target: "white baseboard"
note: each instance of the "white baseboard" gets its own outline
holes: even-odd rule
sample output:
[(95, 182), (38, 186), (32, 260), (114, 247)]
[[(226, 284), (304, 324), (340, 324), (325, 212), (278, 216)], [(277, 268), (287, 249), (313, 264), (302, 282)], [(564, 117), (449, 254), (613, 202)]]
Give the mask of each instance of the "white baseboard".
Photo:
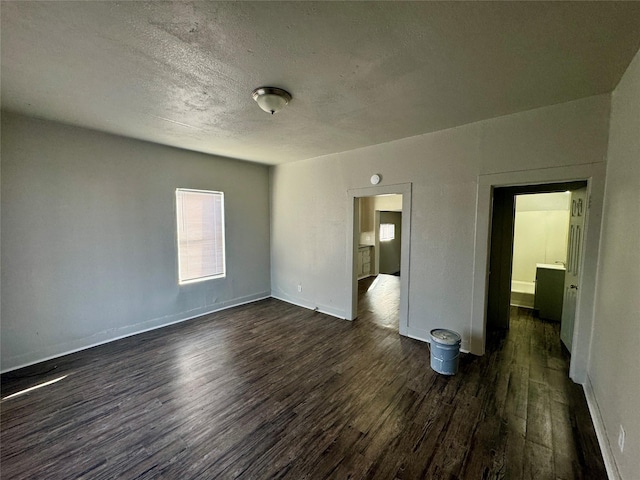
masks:
[(258, 294), (244, 297), (228, 301), (215, 305), (215, 308), (205, 311), (199, 311), (197, 314), (182, 318), (170, 320), (164, 323), (152, 325), (153, 326), (138, 328), (145, 323), (155, 322), (159, 319), (153, 319), (146, 322), (128, 327), (126, 333), (114, 336), (109, 336), (110, 331), (98, 332), (95, 336), (103, 336), (103, 339), (83, 345), (77, 347), (67, 348), (62, 347), (61, 351), (33, 359), (5, 369), (0, 372), (2, 374), (40, 363), (44, 361), (50, 360), (108, 343), (128, 337), (190, 320), (224, 310), (270, 298), (268, 291)]
[[(169, 321), (158, 325), (154, 325), (150, 327), (127, 331), (126, 333), (94, 342), (74, 348), (65, 349), (59, 353), (44, 356), (9, 368), (0, 372), (2, 374), (39, 363), (45, 361), (50, 360), (108, 343), (124, 338), (194, 319), (206, 315), (269, 298), (274, 298), (306, 309), (313, 310), (344, 320), (346, 319), (345, 312), (328, 306), (318, 305), (314, 305), (299, 299), (290, 296), (282, 292), (271, 292), (271, 295), (265, 293), (219, 304), (213, 309), (206, 311), (201, 311), (194, 315), (184, 318)], [(409, 328), (408, 337), (424, 342), (429, 343), (429, 332)], [(464, 353), (469, 353), (469, 350), (461, 346), (460, 351)]]
[[(344, 312), (329, 308), (331, 307), (316, 306), (297, 298), (292, 297), (283, 292), (277, 291), (272, 291), (272, 297), (279, 300), (304, 308), (317, 311), (342, 319), (346, 319)], [(427, 343), (430, 343), (430, 332), (423, 330), (409, 327), (409, 330), (406, 336), (413, 339)], [(461, 346), (460, 351), (463, 353), (471, 353), (468, 349)]]
[(609, 480), (621, 480), (620, 476), (606, 431), (600, 410), (598, 404), (590, 379), (587, 374), (587, 379), (583, 387), (587, 403), (591, 416), (602, 455)]
[(321, 305), (315, 305), (302, 299), (296, 298), (286, 294), (286, 293), (279, 291), (272, 291), (271, 297), (285, 302), (294, 305), (307, 309), (317, 311), (340, 319), (345, 320), (346, 316), (344, 311)]

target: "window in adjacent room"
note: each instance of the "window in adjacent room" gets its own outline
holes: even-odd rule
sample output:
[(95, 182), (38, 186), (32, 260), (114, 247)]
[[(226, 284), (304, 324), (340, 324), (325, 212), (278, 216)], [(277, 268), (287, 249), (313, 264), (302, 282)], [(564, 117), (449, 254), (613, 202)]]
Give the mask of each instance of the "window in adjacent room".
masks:
[(224, 199), (223, 192), (197, 190), (177, 188), (176, 196), (179, 284), (189, 283), (224, 277), (225, 273)]
[(379, 240), (382, 241), (389, 241), (394, 240), (395, 236), (395, 225), (393, 224), (380, 224), (380, 231)]

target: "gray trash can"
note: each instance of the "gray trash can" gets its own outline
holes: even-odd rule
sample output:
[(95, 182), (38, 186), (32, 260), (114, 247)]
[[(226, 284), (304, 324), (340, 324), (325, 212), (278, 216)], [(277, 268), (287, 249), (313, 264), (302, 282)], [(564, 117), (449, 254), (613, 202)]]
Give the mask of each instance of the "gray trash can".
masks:
[(461, 336), (457, 333), (453, 331), (444, 329), (435, 329), (430, 331), (431, 341), (430, 347), (431, 355), (431, 368), (438, 373), (445, 375), (454, 375), (458, 369), (459, 352), (461, 341)]

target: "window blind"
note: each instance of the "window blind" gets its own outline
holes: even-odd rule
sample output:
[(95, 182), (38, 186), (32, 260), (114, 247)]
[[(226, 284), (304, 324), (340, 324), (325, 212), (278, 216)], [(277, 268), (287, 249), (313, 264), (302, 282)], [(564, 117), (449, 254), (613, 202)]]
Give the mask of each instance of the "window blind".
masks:
[(177, 228), (179, 271), (179, 283), (187, 283), (225, 276), (224, 203), (224, 196), (223, 192), (193, 190), (178, 188), (176, 193)]

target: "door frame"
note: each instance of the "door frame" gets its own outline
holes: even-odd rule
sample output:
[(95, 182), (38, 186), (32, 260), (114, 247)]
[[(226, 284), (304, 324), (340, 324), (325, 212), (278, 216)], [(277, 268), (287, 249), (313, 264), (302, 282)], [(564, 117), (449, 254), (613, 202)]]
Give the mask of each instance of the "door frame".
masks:
[[(487, 289), (487, 316), (491, 311), (496, 317), (491, 322), (487, 318), (487, 328), (490, 322), (495, 328), (509, 329), (510, 319), (510, 301), (513, 260), (516, 197), (520, 195), (526, 195), (558, 192), (586, 188), (586, 182), (582, 180), (569, 182), (556, 182), (534, 185), (503, 187), (493, 187), (491, 223), (489, 254), (489, 277)], [(500, 231), (495, 231), (496, 227)]]
[(359, 220), (357, 198), (391, 194), (399, 194), (403, 196), (402, 205), (402, 229), (400, 292), (399, 333), (404, 336), (408, 336), (409, 314), (410, 257), (412, 183), (407, 183), (384, 186), (377, 186), (353, 189), (347, 191), (348, 198), (347, 209), (347, 265), (345, 283), (348, 294), (346, 301), (346, 311), (349, 315), (347, 320), (353, 320), (357, 318), (357, 297), (358, 293), (357, 270), (357, 251), (359, 244)]
[(488, 290), (489, 260), (493, 189), (497, 187), (510, 187), (578, 181), (587, 181), (588, 207), (585, 219), (585, 230), (582, 263), (582, 281), (577, 302), (573, 339), (574, 350), (571, 357), (569, 377), (577, 383), (584, 384), (587, 379), (587, 366), (589, 357), (594, 316), (594, 305), (599, 246), (606, 168), (605, 163), (597, 163), (562, 167), (519, 171), (494, 174), (479, 175), (477, 186), (475, 245), (471, 321), (471, 352), (482, 355), (485, 351), (486, 331), (486, 314)]

